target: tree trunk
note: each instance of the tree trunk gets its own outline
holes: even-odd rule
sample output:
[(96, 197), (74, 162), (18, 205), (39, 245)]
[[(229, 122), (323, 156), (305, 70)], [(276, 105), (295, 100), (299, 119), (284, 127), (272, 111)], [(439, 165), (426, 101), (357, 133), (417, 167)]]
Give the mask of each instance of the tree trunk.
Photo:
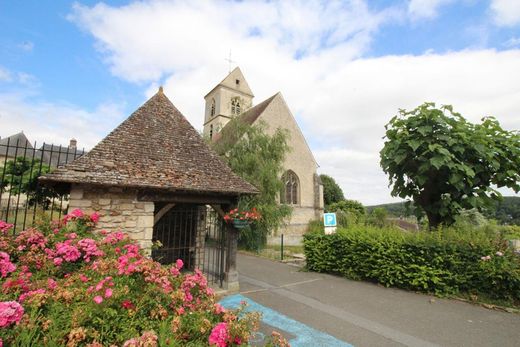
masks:
[(426, 212), (427, 218), (428, 218), (429, 228), (430, 231), (436, 229), (442, 222), (441, 216), (438, 214), (437, 214), (430, 212)]

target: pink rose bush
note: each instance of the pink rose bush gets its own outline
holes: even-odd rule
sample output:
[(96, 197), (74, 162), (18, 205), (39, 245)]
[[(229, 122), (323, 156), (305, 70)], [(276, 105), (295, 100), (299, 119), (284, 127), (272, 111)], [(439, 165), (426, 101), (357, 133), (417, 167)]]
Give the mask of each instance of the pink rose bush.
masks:
[(99, 218), (98, 214), (87, 214), (80, 210), (74, 210), (60, 221), (25, 230), (15, 235), (9, 232), (11, 226), (0, 220), (0, 340), (3, 345), (29, 345), (40, 346), (49, 345), (84, 346), (135, 346), (204, 345), (227, 346), (247, 345), (249, 338), (258, 325), (259, 315), (238, 310), (226, 310), (216, 302), (216, 298), (206, 279), (200, 271), (186, 272), (181, 259), (168, 266), (162, 265), (146, 257), (138, 245), (123, 232), (91, 231)]
[(4, 328), (9, 326), (13, 324), (18, 324), (22, 318), (24, 311), (23, 307), (19, 303), (15, 301), (8, 301), (4, 302), (0, 302), (0, 328)]

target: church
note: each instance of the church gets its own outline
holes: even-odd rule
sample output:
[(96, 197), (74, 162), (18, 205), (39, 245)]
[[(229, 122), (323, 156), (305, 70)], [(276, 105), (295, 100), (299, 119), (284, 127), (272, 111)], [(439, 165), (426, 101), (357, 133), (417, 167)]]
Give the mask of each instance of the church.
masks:
[[(240, 117), (245, 122), (252, 125), (261, 121), (267, 124), (267, 132), (271, 134), (278, 128), (286, 129), (290, 135), (288, 143), (291, 150), (285, 155), (283, 179), (284, 183), (284, 189), (280, 194), (279, 201), (291, 206), (293, 210), (289, 223), (280, 232), (284, 234), (284, 243), (291, 245), (296, 245), (301, 243), (303, 233), (306, 231), (309, 221), (322, 218), (324, 205), (323, 200), (323, 187), (317, 172), (318, 165), (295, 119), (281, 93), (277, 93), (256, 105), (253, 104), (254, 95), (239, 67), (236, 67), (205, 96), (204, 135), (214, 141), (218, 139), (227, 123), (234, 117)], [(280, 242), (280, 235), (271, 235), (267, 243), (275, 244)]]

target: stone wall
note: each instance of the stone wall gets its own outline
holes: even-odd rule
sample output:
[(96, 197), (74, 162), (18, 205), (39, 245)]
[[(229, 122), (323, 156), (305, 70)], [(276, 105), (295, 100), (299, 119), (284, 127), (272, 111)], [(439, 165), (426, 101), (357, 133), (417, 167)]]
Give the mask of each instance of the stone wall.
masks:
[(154, 221), (154, 202), (145, 202), (137, 200), (137, 190), (114, 187), (100, 187), (74, 184), (71, 188), (69, 204), (69, 211), (78, 208), (88, 213), (97, 212), (101, 215), (96, 230), (123, 231), (129, 234), (133, 239), (137, 240), (144, 249), (151, 249)]

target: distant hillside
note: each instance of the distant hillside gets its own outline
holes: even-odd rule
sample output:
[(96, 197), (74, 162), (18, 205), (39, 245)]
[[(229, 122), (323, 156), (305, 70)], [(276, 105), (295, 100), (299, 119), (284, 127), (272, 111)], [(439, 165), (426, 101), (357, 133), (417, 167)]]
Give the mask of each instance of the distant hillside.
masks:
[(406, 210), (405, 203), (404, 201), (402, 202), (394, 203), (382, 204), (380, 205), (366, 206), (367, 213), (371, 213), (375, 208), (385, 208), (388, 212), (391, 217), (398, 217), (411, 215), (414, 213), (408, 212)]
[[(502, 201), (498, 203), (495, 209), (484, 213), (487, 218), (495, 219), (502, 224), (513, 224), (520, 225), (520, 197), (511, 197), (504, 197)], [(394, 203), (369, 206), (366, 207), (368, 214), (375, 208), (385, 208), (392, 217), (408, 216), (411, 212), (407, 212), (405, 206), (405, 202), (400, 202), (398, 203)]]

